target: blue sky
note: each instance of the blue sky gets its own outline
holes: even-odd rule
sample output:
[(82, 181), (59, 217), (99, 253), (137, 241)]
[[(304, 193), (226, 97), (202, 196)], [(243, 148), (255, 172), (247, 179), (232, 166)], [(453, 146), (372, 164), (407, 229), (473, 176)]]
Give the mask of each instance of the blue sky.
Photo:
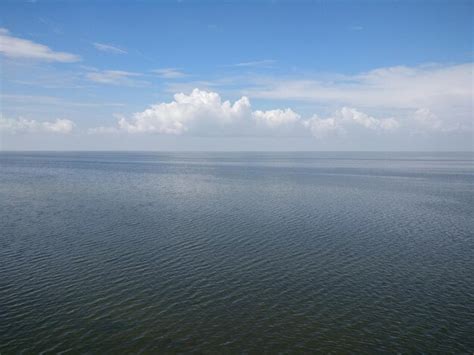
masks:
[(51, 149), (266, 150), (473, 150), (472, 115), (473, 1), (275, 1), (243, 2), (191, 1), (97, 1), (67, 2), (37, 0), (25, 2), (5, 1), (0, 4), (0, 26), (1, 94), (0, 145), (1, 149)]

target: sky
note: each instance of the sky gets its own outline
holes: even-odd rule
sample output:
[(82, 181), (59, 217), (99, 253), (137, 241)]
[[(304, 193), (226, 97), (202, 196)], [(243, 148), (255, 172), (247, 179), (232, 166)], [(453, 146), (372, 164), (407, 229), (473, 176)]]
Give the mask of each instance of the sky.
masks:
[(473, 110), (474, 2), (457, 0), (433, 1), (191, 1), (17, 1), (3, 0), (0, 5), (0, 150), (72, 150), (255, 151), (332, 150), (355, 151), (474, 151)]

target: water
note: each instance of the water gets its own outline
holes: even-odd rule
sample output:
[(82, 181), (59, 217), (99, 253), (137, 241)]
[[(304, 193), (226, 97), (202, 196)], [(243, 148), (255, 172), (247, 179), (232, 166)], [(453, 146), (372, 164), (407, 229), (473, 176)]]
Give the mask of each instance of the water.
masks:
[(237, 352), (439, 352), (472, 353), (474, 349), (474, 156), (466, 153), (0, 153), (0, 353), (79, 352), (83, 353), (194, 352), (210, 353)]

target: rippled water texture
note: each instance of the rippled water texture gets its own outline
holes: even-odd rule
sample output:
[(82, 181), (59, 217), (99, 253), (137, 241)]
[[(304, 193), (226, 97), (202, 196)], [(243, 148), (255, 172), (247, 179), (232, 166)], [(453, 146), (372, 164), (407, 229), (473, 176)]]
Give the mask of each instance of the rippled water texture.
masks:
[(14, 153), (0, 153), (0, 353), (79, 352), (97, 353), (138, 352), (308, 352), (312, 351), (357, 352), (474, 352), (474, 175), (473, 154), (466, 153)]

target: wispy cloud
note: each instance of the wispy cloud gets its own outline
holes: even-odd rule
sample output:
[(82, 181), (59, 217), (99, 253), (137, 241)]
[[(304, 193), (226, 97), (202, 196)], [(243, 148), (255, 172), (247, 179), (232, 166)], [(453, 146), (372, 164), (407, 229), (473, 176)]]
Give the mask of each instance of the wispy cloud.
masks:
[(4, 103), (11, 103), (15, 104), (19, 103), (37, 105), (55, 106), (74, 107), (101, 107), (105, 106), (114, 107), (122, 107), (126, 105), (123, 103), (113, 102), (109, 102), (99, 101), (101, 102), (72, 101), (59, 97), (54, 96), (32, 95), (3, 94), (0, 94), (0, 100)]
[(61, 103), (61, 99), (57, 97), (52, 96), (36, 95), (28, 95), (6, 94), (1, 93), (0, 97), (0, 101), (4, 102), (36, 104), (45, 105), (57, 105)]
[(215, 31), (219, 29), (219, 27), (215, 24), (208, 24), (207, 27), (209, 30)]
[(125, 50), (116, 46), (110, 45), (112, 44), (106, 44), (97, 42), (93, 42), (95, 43), (92, 43), (95, 48), (100, 51), (116, 54), (126, 54), (129, 53)]
[(12, 36), (8, 30), (4, 28), (0, 28), (0, 53), (7, 57), (14, 58), (24, 58), (56, 62), (76, 62), (82, 59), (78, 56), (70, 53), (54, 51), (45, 45), (28, 40)]
[(39, 17), (38, 20), (41, 23), (46, 26), (54, 33), (58, 35), (62, 35), (63, 33), (63, 31), (60, 26), (50, 19), (46, 17)]
[(432, 64), (413, 67), (402, 66), (379, 68), (367, 72), (350, 75), (335, 74), (317, 75), (307, 75), (304, 79), (298, 78), (281, 78), (269, 77), (262, 79), (252, 88), (243, 91), (244, 94), (254, 97), (277, 100), (293, 100), (327, 104), (338, 104), (391, 109), (413, 109), (423, 107), (472, 107), (472, 82), (473, 62), (459, 65), (445, 66)]
[(7, 118), (1, 115), (0, 116), (0, 132), (14, 133), (34, 133), (36, 132), (64, 134), (68, 134), (72, 132), (76, 124), (72, 121), (67, 119), (57, 119), (54, 121), (45, 121), (41, 122), (36, 120), (32, 120), (26, 119), (21, 117), (16, 119), (11, 118)]
[(275, 60), (265, 59), (267, 60), (250, 61), (246, 62), (242, 62), (231, 65), (229, 66), (240, 67), (269, 67), (273, 66), (276, 62)]
[(142, 86), (148, 84), (148, 83), (142, 80), (133, 79), (140, 76), (143, 75), (139, 73), (117, 70), (105, 70), (101, 71), (97, 70), (86, 73), (86, 78), (91, 81), (102, 84), (118, 85), (131, 86)]
[(152, 72), (163, 78), (169, 79), (173, 79), (180, 78), (187, 76), (187, 75), (178, 68), (162, 68), (158, 69), (152, 70)]
[(177, 81), (167, 82), (165, 86), (165, 91), (170, 94), (173, 94), (177, 92), (189, 92), (196, 88), (200, 88), (201, 90), (205, 90), (212, 91), (221, 85), (216, 81), (194, 80), (192, 81), (187, 81), (183, 82)]

